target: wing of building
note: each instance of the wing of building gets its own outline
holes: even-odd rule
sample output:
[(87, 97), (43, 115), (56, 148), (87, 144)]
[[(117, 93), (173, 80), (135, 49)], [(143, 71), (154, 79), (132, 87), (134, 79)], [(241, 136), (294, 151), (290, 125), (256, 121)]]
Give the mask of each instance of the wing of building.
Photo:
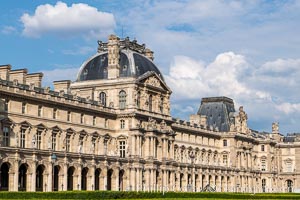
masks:
[(278, 123), (273, 124), (271, 133), (260, 133), (247, 127), (247, 115), (242, 106), (236, 112), (233, 100), (226, 97), (203, 98), (198, 112), (190, 117), (190, 122), (172, 118), (170, 114), (170, 99), (171, 91), (158, 68), (153, 62), (153, 52), (135, 41), (131, 41), (127, 38), (122, 40), (112, 34), (106, 43), (99, 41), (98, 52), (82, 64), (75, 82), (67, 80), (54, 81), (54, 90), (41, 86), (43, 73), (28, 73), (27, 69), (14, 69), (9, 65), (0, 66), (0, 111), (1, 116), (0, 145), (0, 190), (19, 191), (101, 190), (170, 191), (200, 191), (205, 190), (251, 192), (290, 192), (300, 190), (300, 136), (296, 134), (284, 136), (279, 133)]

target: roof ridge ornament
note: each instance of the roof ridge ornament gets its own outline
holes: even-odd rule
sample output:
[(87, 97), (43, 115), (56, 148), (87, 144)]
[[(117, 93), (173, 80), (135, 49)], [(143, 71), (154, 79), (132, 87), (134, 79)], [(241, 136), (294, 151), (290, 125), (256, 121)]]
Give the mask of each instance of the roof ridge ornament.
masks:
[[(129, 37), (127, 37), (124, 39), (119, 41), (119, 45), (120, 49), (129, 49), (139, 53), (144, 54), (146, 49), (146, 45), (144, 44), (139, 44), (136, 39), (130, 41)], [(97, 43), (98, 43), (98, 47), (97, 52), (99, 53), (104, 52), (108, 50), (108, 42), (104, 42), (100, 40), (98, 40)]]

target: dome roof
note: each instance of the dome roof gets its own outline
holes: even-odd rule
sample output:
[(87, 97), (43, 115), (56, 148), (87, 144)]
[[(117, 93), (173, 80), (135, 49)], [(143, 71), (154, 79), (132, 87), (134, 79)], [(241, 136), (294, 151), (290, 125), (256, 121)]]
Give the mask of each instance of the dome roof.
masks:
[[(129, 49), (122, 49), (120, 52), (120, 57), (119, 61), (120, 69), (119, 77), (138, 77), (148, 72), (152, 71), (154, 72), (164, 80), (162, 74), (151, 60), (145, 56)], [(101, 52), (96, 54), (82, 64), (77, 77), (77, 81), (95, 80), (108, 79), (108, 73), (107, 69), (108, 65), (108, 52)]]

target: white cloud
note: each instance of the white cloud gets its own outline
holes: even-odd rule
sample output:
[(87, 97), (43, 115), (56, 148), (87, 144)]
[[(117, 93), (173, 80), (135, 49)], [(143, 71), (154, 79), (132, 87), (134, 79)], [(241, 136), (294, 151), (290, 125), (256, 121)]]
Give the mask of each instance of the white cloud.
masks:
[(115, 27), (115, 20), (113, 14), (99, 11), (95, 8), (83, 3), (73, 4), (69, 7), (66, 3), (58, 2), (53, 6), (49, 4), (41, 5), (36, 8), (34, 15), (26, 13), (22, 15), (21, 20), (24, 26), (23, 35), (30, 37), (39, 37), (44, 34), (54, 34), (65, 37), (82, 36), (87, 38), (92, 37), (98, 37), (106, 36), (111, 33), (112, 33)]
[[(291, 131), (296, 129), (297, 125), (292, 119), (300, 119), (300, 103), (298, 91), (300, 91), (300, 83), (299, 79), (300, 71), (300, 64), (297, 59), (284, 59), (267, 62), (260, 67), (254, 66), (248, 62), (244, 56), (230, 52), (226, 52), (218, 55), (213, 62), (206, 64), (202, 61), (198, 61), (186, 56), (176, 56), (170, 67), (169, 72), (165, 77), (168, 84), (173, 91), (172, 102), (175, 115), (184, 115), (196, 113), (196, 109), (198, 109), (201, 98), (212, 96), (226, 96), (232, 98), (235, 102), (236, 109), (242, 104), (249, 116), (250, 124), (254, 121), (260, 130), (269, 130), (273, 121), (279, 121), (284, 131)], [(287, 78), (285, 73), (280, 73), (275, 76), (273, 75), (274, 71), (279, 72), (285, 71), (281, 67), (288, 71), (293, 68), (293, 74)], [(287, 115), (294, 115), (288, 119)], [(291, 82), (295, 83), (292, 86)], [(257, 127), (250, 127), (256, 129)]]
[(284, 103), (277, 105), (276, 108), (286, 114), (294, 113), (295, 112), (299, 112), (300, 114), (300, 103), (294, 103), (296, 104), (290, 103)]
[(1, 29), (1, 33), (8, 35), (9, 34), (15, 33), (17, 31), (15, 27), (11, 26), (4, 26), (2, 30)]
[(199, 98), (201, 94), (201, 96), (208, 96), (229, 95), (233, 97), (241, 95), (248, 95), (253, 92), (259, 99), (263, 92), (262, 92), (257, 95), (249, 88), (248, 88), (242, 83), (239, 80), (244, 74), (248, 67), (248, 63), (243, 56), (234, 54), (233, 52), (227, 52), (218, 55), (214, 61), (206, 66), (205, 67), (202, 61), (196, 61), (191, 58), (183, 56), (176, 56), (170, 68), (170, 73), (166, 77), (166, 79), (172, 89), (178, 98)]

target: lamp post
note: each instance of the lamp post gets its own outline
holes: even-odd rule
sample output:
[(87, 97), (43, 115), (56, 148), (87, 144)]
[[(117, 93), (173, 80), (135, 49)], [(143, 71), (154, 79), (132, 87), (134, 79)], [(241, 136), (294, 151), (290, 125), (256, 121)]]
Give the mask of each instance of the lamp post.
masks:
[(194, 192), (193, 175), (194, 177), (194, 160), (195, 156), (193, 152), (191, 152), (189, 156), (190, 156), (192, 167), (191, 183), (192, 188), (192, 192)]
[(55, 172), (54, 165), (57, 159), (57, 158), (56, 154), (52, 153), (51, 155), (52, 167), (52, 191), (54, 191), (54, 187), (55, 183), (54, 184), (55, 179), (54, 178)]

